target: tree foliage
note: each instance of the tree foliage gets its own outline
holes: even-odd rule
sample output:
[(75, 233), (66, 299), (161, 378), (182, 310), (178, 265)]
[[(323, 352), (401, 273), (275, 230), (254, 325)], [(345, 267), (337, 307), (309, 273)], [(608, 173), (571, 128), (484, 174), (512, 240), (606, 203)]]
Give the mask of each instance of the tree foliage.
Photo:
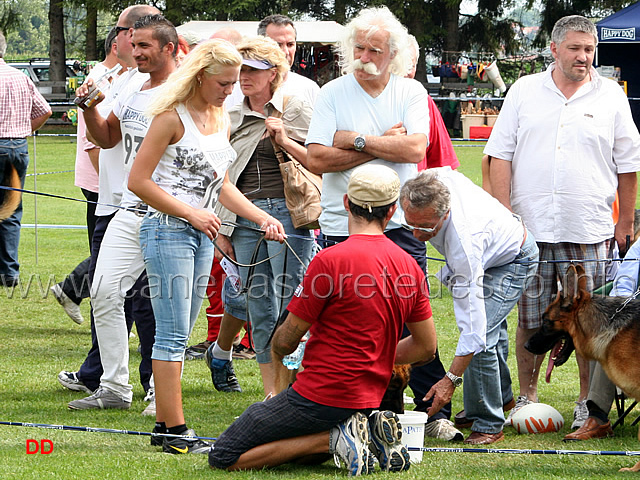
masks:
[[(515, 0), (477, 0), (477, 14), (460, 16), (459, 11), (461, 0), (239, 0), (232, 2), (225, 0), (147, 0), (177, 25), (193, 20), (258, 20), (269, 14), (284, 13), (297, 20), (304, 19), (333, 20), (344, 24), (363, 7), (386, 4), (416, 37), (423, 50), (440, 51), (486, 51), (510, 53), (517, 51), (516, 28), (522, 18), (522, 8), (518, 11), (509, 8), (523, 5)], [(84, 58), (101, 57), (103, 40), (121, 10), (141, 0), (62, 0), (67, 57)], [(8, 44), (8, 57), (49, 56), (49, 25), (47, 16), (50, 0), (0, 0), (0, 27), (6, 33)], [(541, 28), (537, 40), (538, 45), (547, 45), (552, 27), (557, 19), (568, 14), (580, 14), (590, 17), (602, 18), (630, 4), (634, 0), (542, 0), (540, 11)], [(539, 8), (534, 0), (526, 0), (525, 11)], [(419, 64), (418, 75), (423, 67)]]
[[(232, 2), (225, 0), (151, 0), (145, 3), (153, 5), (163, 12), (163, 14), (177, 26), (189, 21), (198, 20), (216, 20), (220, 21), (237, 20), (258, 20), (268, 15), (285, 11), (289, 2), (285, 0), (236, 0)], [(133, 0), (115, 0), (109, 3), (109, 9), (112, 14), (117, 15), (126, 7), (141, 2)]]
[(473, 50), (491, 52), (497, 55), (501, 53), (512, 54), (518, 52), (521, 43), (515, 38), (515, 27), (520, 26), (517, 21), (505, 15), (507, 9), (513, 5), (513, 0), (502, 1), (498, 0), (478, 0), (478, 14), (464, 18), (460, 28), (459, 49), (469, 51)]
[[(539, 46), (546, 46), (550, 40), (551, 32), (556, 21), (566, 15), (582, 15), (591, 18), (595, 17), (600, 18), (605, 17), (635, 2), (635, 0), (544, 0), (541, 15), (541, 27), (538, 35), (534, 43)], [(528, 0), (527, 8), (532, 8), (535, 0)]]
[[(49, 45), (49, 27), (47, 19), (48, 4), (41, 0), (4, 0), (0, 5), (0, 18), (8, 22), (0, 26), (4, 31), (7, 41), (7, 48), (6, 59), (16, 59), (28, 57), (47, 57)], [(13, 14), (7, 14), (7, 10), (13, 10)]]
[(15, 0), (3, 0), (0, 3), (0, 29), (5, 35), (16, 29), (20, 26), (21, 20), (20, 10), (18, 4)]

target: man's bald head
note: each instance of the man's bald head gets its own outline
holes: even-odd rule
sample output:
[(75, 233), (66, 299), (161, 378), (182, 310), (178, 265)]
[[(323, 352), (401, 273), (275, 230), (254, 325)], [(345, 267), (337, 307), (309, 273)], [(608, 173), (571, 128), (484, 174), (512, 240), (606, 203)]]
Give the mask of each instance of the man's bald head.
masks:
[(236, 29), (229, 27), (225, 27), (220, 29), (210, 36), (210, 39), (222, 39), (227, 41), (233, 45), (237, 45), (242, 39), (242, 35)]
[(142, 4), (130, 6), (124, 9), (120, 15), (118, 25), (122, 26), (126, 26), (132, 28), (136, 21), (141, 18), (148, 15), (161, 14), (160, 10), (150, 5)]

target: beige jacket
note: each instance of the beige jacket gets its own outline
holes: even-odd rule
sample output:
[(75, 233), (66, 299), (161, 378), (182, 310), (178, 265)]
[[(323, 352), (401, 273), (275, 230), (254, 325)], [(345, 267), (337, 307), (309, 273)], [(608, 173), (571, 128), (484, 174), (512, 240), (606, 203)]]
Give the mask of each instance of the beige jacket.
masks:
[[(235, 185), (266, 130), (265, 122), (266, 116), (251, 110), (245, 97), (244, 101), (230, 109), (229, 113), (231, 122), (231, 133), (230, 142), (238, 156), (228, 171), (230, 181)], [(274, 111), (282, 112), (282, 117), (288, 138), (304, 143), (312, 115), (312, 107), (300, 97), (287, 97), (286, 106), (283, 113), (284, 96), (279, 88), (265, 107), (265, 111), (271, 115)], [(218, 203), (215, 212), (222, 222), (235, 222), (236, 215)], [(219, 233), (228, 236), (232, 234), (234, 228), (226, 225), (221, 227)]]

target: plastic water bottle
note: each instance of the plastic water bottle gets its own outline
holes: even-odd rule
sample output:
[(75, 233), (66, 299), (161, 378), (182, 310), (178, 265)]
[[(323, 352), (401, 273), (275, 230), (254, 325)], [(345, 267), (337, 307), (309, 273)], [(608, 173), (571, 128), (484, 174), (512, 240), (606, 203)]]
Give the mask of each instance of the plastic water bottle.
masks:
[(307, 340), (308, 338), (306, 335), (300, 342), (298, 346), (295, 351), (287, 355), (283, 358), (282, 362), (285, 367), (290, 370), (295, 370), (299, 368), (301, 364), (303, 358)]

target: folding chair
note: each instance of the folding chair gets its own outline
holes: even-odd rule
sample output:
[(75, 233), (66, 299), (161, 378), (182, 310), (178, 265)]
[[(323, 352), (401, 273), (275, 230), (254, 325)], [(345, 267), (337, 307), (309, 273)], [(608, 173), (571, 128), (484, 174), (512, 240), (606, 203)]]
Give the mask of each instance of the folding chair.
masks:
[[(625, 419), (638, 403), (637, 401), (633, 401), (632, 404), (625, 409), (624, 406), (626, 397), (624, 393), (616, 386), (616, 391), (615, 400), (618, 418), (611, 428), (615, 429), (619, 425), (623, 425)], [(633, 426), (640, 422), (640, 415), (635, 418), (631, 424)]]

